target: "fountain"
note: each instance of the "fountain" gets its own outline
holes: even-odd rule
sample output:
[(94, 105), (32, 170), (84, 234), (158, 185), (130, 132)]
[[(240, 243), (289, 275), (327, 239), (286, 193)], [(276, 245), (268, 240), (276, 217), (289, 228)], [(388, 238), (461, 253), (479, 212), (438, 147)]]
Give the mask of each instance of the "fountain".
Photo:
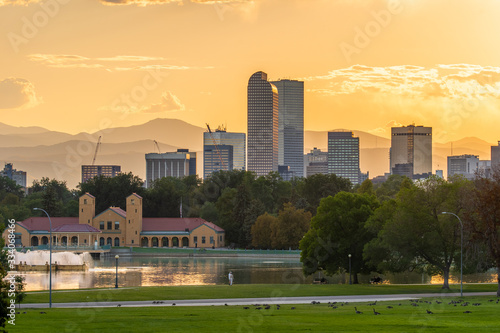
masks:
[[(93, 266), (93, 260), (90, 254), (86, 252), (79, 254), (71, 252), (57, 252), (52, 254), (52, 263), (54, 271), (86, 271), (91, 266)], [(49, 271), (49, 251), (44, 251), (40, 250), (32, 251), (28, 250), (27, 252), (17, 252), (15, 258), (15, 266), (17, 271)]]

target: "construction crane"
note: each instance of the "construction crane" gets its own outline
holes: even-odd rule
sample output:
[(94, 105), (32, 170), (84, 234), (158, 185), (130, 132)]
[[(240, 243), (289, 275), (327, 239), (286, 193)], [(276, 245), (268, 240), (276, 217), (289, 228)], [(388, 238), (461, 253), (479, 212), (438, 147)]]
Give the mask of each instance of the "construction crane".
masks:
[(99, 147), (101, 144), (101, 136), (99, 136), (98, 141), (96, 145), (96, 147), (95, 152), (93, 157), (92, 166), (96, 163), (95, 162), (97, 155)]
[(158, 143), (155, 139), (154, 142), (154, 143), (157, 149), (158, 149), (158, 153), (161, 154), (160, 148)]
[(208, 123), (206, 123), (207, 128), (210, 136), (212, 140), (218, 156), (219, 157), (223, 170), (225, 167), (225, 165), (222, 156), (220, 152), (217, 144), (212, 134), (212, 132)]

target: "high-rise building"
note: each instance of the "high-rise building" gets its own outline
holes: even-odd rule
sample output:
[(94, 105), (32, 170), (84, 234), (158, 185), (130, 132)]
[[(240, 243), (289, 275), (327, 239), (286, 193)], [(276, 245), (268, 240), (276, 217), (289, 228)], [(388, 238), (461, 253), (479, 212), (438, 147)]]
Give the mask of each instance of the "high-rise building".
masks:
[(93, 178), (102, 175), (108, 177), (114, 177), (121, 172), (121, 166), (117, 165), (82, 165), (81, 170), (81, 182), (84, 183)]
[(19, 171), (15, 169), (13, 169), (13, 164), (11, 163), (5, 163), (4, 169), (0, 172), (0, 176), (2, 177), (6, 177), (12, 180), (17, 184), (15, 185), (21, 186), (25, 191), (26, 189), (27, 177), (27, 173), (24, 171)]
[(247, 90), (248, 92), (248, 152), (247, 157), (248, 161), (247, 170), (255, 172), (258, 176), (265, 175), (272, 171), (278, 171), (278, 121), (279, 117), (278, 110), (278, 90), (275, 85), (267, 80), (267, 74), (263, 72), (256, 72), (250, 77)]
[(491, 146), (491, 168), (493, 172), (496, 169), (500, 168), (500, 141), (498, 141), (498, 146)]
[(447, 156), (448, 166), (448, 178), (454, 175), (462, 175), (468, 179), (474, 179), (475, 174), (478, 170), (479, 166), (479, 156), (475, 155), (462, 155), (458, 156)]
[(205, 179), (211, 176), (213, 172), (219, 171), (221, 170), (230, 171), (234, 169), (233, 161), (234, 157), (234, 153), (233, 146), (229, 145), (204, 145), (204, 179)]
[(395, 127), (391, 128), (390, 170), (392, 174), (399, 174), (400, 170), (404, 171), (405, 175), (410, 171), (413, 178), (429, 177), (432, 173), (432, 127), (427, 127), (410, 125), (405, 127)]
[(358, 137), (354, 137), (353, 133), (349, 131), (336, 131), (332, 132), (328, 132), (328, 173), (337, 175), (337, 176), (349, 179), (353, 185), (359, 184), (360, 180), (359, 139)]
[(281, 168), (296, 177), (304, 177), (304, 82), (295, 80), (280, 80), (270, 82), (275, 85), (278, 90), (279, 109), (278, 132), (278, 166), (289, 166), (289, 168)]
[[(204, 152), (204, 179), (210, 176), (212, 172), (220, 170), (246, 170), (246, 137), (245, 133), (236, 133), (226, 132), (224, 128), (220, 128), (210, 134), (208, 131), (203, 134)], [(222, 165), (218, 165), (220, 159), (215, 148), (214, 143), (220, 148), (222, 146), (232, 146), (231, 160), (224, 168)], [(233, 167), (228, 169), (230, 163)], [(226, 153), (229, 154), (229, 152), (226, 148)]]
[(323, 152), (319, 149), (315, 147), (310, 153), (306, 154), (305, 158), (306, 162), (306, 178), (315, 174), (328, 174), (328, 152)]
[(150, 188), (155, 180), (165, 177), (173, 177), (180, 178), (191, 175), (196, 175), (196, 152), (190, 152), (186, 149), (178, 149), (178, 152), (169, 152), (160, 154), (156, 153), (150, 153), (145, 155), (146, 163), (146, 187)]

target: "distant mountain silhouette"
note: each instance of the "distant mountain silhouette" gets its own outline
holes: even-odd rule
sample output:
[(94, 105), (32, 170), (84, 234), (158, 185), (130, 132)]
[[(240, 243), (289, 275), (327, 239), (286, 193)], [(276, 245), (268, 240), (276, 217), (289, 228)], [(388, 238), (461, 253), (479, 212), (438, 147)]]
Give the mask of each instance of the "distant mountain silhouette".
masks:
[[(49, 130), (39, 127), (15, 127), (0, 123), (0, 162), (14, 163), (14, 168), (28, 172), (28, 184), (35, 179), (46, 177), (66, 180), (69, 187), (73, 188), (81, 181), (81, 164), (91, 164), (98, 136), (102, 136), (101, 145), (95, 164), (112, 164), (121, 165), (123, 172), (131, 172), (145, 179), (145, 153), (159, 152), (152, 140), (158, 141), (161, 152), (175, 151), (179, 148), (186, 148), (197, 153), (197, 172), (202, 178), (203, 161), (202, 150), (205, 128), (192, 125), (181, 120), (160, 118), (140, 125), (113, 128), (93, 133), (81, 133), (74, 135)], [(361, 171), (365, 172), (369, 171), (371, 178), (389, 171), (389, 155), (390, 139), (364, 132), (354, 130), (354, 135), (360, 138)], [(490, 148), (492, 144), (478, 138), (470, 137), (453, 142), (453, 155), (469, 154), (479, 155), (481, 159), (490, 159)], [(305, 154), (315, 147), (327, 152), (327, 131), (304, 131)], [(451, 142), (433, 144), (433, 170), (442, 169), (446, 175), (447, 163), (447, 156), (451, 154)]]

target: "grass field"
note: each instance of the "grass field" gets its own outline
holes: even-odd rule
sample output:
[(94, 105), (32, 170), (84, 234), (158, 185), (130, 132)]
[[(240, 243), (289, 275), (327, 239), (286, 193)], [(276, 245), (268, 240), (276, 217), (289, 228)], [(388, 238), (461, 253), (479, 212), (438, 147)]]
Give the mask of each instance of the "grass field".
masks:
[[(85, 302), (120, 301), (170, 300), (191, 299), (236, 298), (271, 297), (326, 296), (369, 295), (400, 294), (439, 293), (451, 293), (460, 291), (460, 285), (451, 285), (451, 290), (442, 290), (440, 285), (340, 285), (336, 284), (326, 285), (292, 284), (267, 284), (263, 285), (251, 284), (247, 285), (234, 285), (230, 287), (226, 285), (188, 286), (145, 287), (108, 289), (98, 289), (63, 291), (52, 291), (52, 299), (53, 303), (64, 302)], [(464, 284), (464, 292), (496, 292), (497, 284)], [(28, 292), (24, 303), (48, 303), (48, 292)]]
[[(7, 331), (12, 332), (103, 332), (123, 333), (129, 332), (314, 332), (496, 332), (500, 326), (500, 303), (496, 303), (496, 297), (464, 297), (462, 302), (455, 306), (448, 303), (459, 298), (428, 299), (411, 305), (412, 301), (379, 302), (375, 305), (364, 303), (335, 304), (334, 308), (325, 303), (302, 305), (282, 305), (279, 310), (274, 304), (267, 310), (249, 306), (248, 310), (241, 306), (195, 307), (158, 307), (130, 308), (124, 307), (84, 309), (21, 309), (21, 313), (16, 316), (15, 326), (7, 324)], [(355, 306), (363, 314), (355, 314)], [(374, 308), (381, 315), (373, 315)], [(482, 305), (473, 306), (474, 302)], [(467, 307), (462, 305), (468, 301)], [(432, 314), (427, 313), (428, 309)]]

